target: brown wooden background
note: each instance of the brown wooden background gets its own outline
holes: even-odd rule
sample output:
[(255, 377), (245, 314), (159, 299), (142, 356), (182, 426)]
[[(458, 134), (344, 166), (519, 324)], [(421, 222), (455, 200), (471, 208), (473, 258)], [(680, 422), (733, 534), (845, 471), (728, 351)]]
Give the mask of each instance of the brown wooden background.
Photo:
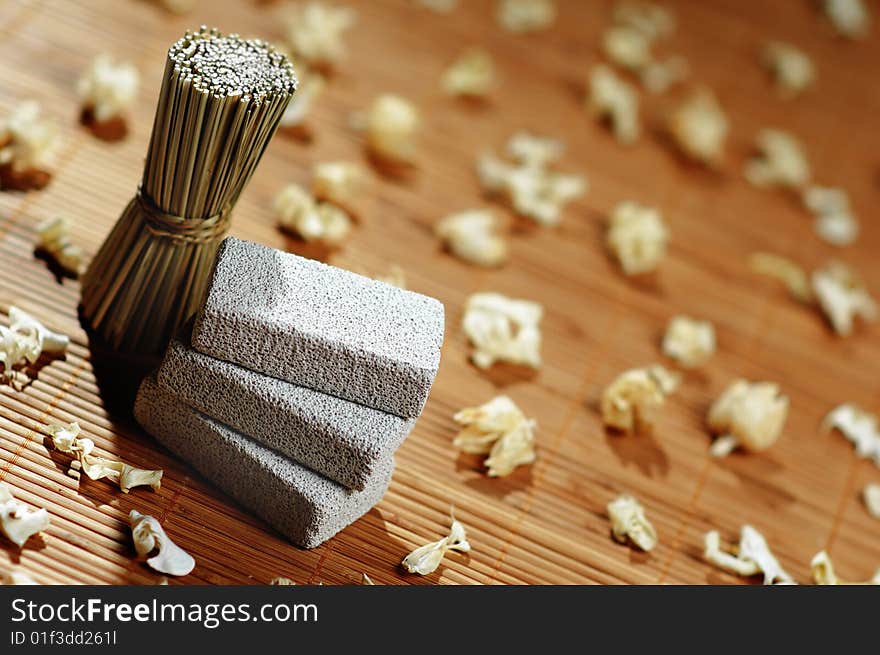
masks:
[[(377, 273), (396, 263), (405, 268), (411, 288), (441, 298), (449, 314), (441, 370), (424, 415), (398, 455), (397, 474), (385, 499), (363, 519), (317, 549), (305, 552), (288, 544), (151, 441), (121, 409), (109, 411), (98, 382), (99, 365), (77, 320), (78, 284), (59, 282), (32, 253), (36, 222), (61, 213), (72, 222), (74, 240), (92, 255), (139, 183), (166, 48), (188, 27), (203, 23), (277, 41), (287, 3), (201, 2), (190, 16), (176, 17), (143, 0), (4, 0), (0, 5), (0, 112), (33, 97), (61, 127), (63, 142), (53, 181), (44, 192), (0, 193), (0, 310), (16, 303), (74, 339), (67, 358), (46, 366), (25, 390), (0, 387), (0, 476), (25, 503), (49, 508), (53, 523), (43, 540), (33, 538), (19, 554), (7, 541), (0, 545), (0, 574), (16, 565), (43, 583), (156, 583), (161, 577), (135, 560), (125, 519), (131, 508), (154, 514), (199, 563), (185, 583), (265, 583), (277, 575), (302, 583), (352, 584), (366, 571), (377, 583), (738, 583), (701, 561), (702, 535), (714, 527), (733, 540), (745, 521), (763, 531), (783, 565), (801, 582), (809, 581), (809, 561), (817, 550), (829, 547), (841, 577), (867, 579), (880, 563), (880, 521), (870, 518), (857, 496), (865, 483), (880, 480), (874, 464), (856, 458), (848, 441), (817, 429), (823, 414), (843, 400), (880, 410), (880, 326), (861, 327), (850, 340), (836, 339), (818, 315), (791, 302), (777, 284), (749, 273), (745, 259), (753, 250), (771, 250), (813, 267), (838, 254), (861, 270), (870, 288), (880, 294), (876, 208), (880, 192), (880, 48), (876, 32), (864, 42), (843, 42), (809, 2), (669, 1), (679, 17), (679, 31), (662, 48), (688, 57), (695, 81), (716, 89), (733, 122), (727, 157), (716, 174), (681, 163), (652, 132), (671, 96), (643, 97), (648, 135), (632, 148), (621, 147), (581, 110), (585, 80), (610, 13), (610, 2), (560, 2), (560, 18), (550, 31), (521, 37), (505, 33), (493, 22), (493, 2), (469, 0), (447, 17), (402, 0), (354, 2), (360, 16), (347, 41), (351, 51), (311, 114), (312, 143), (278, 135), (237, 208), (233, 234), (285, 249), (297, 246), (277, 232), (271, 212), (272, 197), (286, 181), (308, 182), (314, 161), (363, 158), (359, 137), (348, 129), (348, 116), (380, 92), (401, 92), (422, 107), (426, 124), (417, 173), (404, 181), (376, 177), (362, 204), (363, 222), (331, 263)], [(564, 138), (569, 148), (559, 169), (586, 174), (592, 189), (567, 211), (561, 227), (515, 235), (509, 266), (485, 273), (441, 253), (430, 225), (449, 212), (484, 205), (473, 169), (476, 153), (500, 145), (519, 127)], [(658, 361), (662, 327), (677, 312), (707, 318), (716, 325), (721, 350), (667, 405), (653, 436), (606, 436), (594, 406), (603, 386), (624, 368)], [(758, 128), (782, 126), (803, 137), (818, 182), (848, 188), (864, 229), (858, 245), (838, 252), (813, 236), (810, 218), (786, 195), (748, 187), (740, 172)], [(531, 378), (509, 371), (482, 374), (470, 366), (459, 322), (465, 297), (482, 289), (543, 302), (544, 366)], [(765, 454), (710, 461), (704, 415), (712, 399), (736, 376), (779, 381), (793, 403), (780, 443)], [(458, 455), (452, 445), (454, 411), (486, 401), (503, 390), (539, 421), (537, 462), (504, 479), (486, 479), (477, 458)], [(78, 126), (75, 81), (92, 57), (104, 50), (138, 63), (143, 87), (127, 141), (102, 143)], [(661, 207), (673, 234), (669, 255), (653, 280), (636, 284), (623, 278), (602, 249), (604, 216), (617, 201), (630, 198)], [(122, 494), (107, 482), (76, 481), (66, 474), (67, 459), (48, 454), (34, 424), (77, 420), (101, 450), (139, 466), (165, 468), (162, 490)], [(462, 48), (478, 43), (494, 53), (503, 83), (485, 107), (445, 98), (437, 82), (443, 68)], [(818, 68), (819, 84), (797, 101), (778, 100), (757, 61), (760, 46), (769, 38), (788, 39), (810, 51)], [(639, 496), (660, 534), (660, 545), (648, 556), (611, 541), (604, 504), (624, 490)], [(423, 578), (404, 574), (396, 565), (411, 548), (446, 534), (451, 503), (474, 546), (469, 557), (452, 553), (435, 574)]]

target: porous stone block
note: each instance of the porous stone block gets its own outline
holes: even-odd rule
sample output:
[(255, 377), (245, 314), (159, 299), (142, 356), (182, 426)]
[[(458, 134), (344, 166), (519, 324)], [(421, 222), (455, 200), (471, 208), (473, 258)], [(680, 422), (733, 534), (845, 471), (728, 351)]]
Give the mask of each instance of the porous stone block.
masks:
[(171, 341), (156, 376), (160, 385), (194, 408), (331, 479), (349, 488), (361, 490), (404, 440), (415, 424), (415, 419), (406, 419), (247, 369), (201, 353), (185, 345), (188, 334), (184, 331), (179, 338)]
[(381, 499), (389, 484), (394, 464), (390, 457), (361, 491), (350, 490), (237, 432), (231, 428), (195, 410), (158, 385), (153, 375), (142, 381), (135, 404), (135, 417), (144, 428), (166, 447), (191, 464), (207, 478), (296, 544), (305, 548), (313, 548), (328, 539), (363, 515)]
[(417, 417), (421, 412), (438, 369), (444, 329), (444, 305), (435, 299), (312, 260), (230, 237), (221, 244), (205, 300), (196, 317), (191, 345), (202, 353), (287, 381), (406, 418)]

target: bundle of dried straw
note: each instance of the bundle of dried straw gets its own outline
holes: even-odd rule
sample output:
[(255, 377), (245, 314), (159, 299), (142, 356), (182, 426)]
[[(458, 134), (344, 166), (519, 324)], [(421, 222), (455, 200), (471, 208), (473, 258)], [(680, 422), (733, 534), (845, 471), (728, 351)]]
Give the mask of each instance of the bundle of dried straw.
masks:
[(135, 198), (131, 200), (82, 279), (82, 312), (93, 329), (115, 349), (140, 354), (157, 354), (178, 328), (191, 317), (202, 298), (219, 243), (228, 228), (231, 211), (258, 164), (295, 89), (296, 81), (291, 64), (268, 44), (259, 40), (246, 40), (203, 27), (196, 33), (189, 32), (169, 50), (142, 182)]

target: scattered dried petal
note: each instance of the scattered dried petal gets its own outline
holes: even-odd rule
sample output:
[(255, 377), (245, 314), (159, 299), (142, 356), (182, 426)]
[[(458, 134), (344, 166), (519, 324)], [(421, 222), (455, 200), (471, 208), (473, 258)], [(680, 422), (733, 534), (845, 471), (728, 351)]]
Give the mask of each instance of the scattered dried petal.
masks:
[(810, 169), (800, 142), (792, 135), (786, 131), (774, 129), (763, 129), (759, 133), (755, 144), (761, 156), (752, 158), (745, 166), (745, 177), (751, 184), (761, 187), (775, 186), (798, 190), (810, 181)]
[(524, 132), (517, 132), (508, 142), (507, 151), (518, 164), (511, 164), (498, 158), (491, 153), (485, 153), (477, 160), (477, 171), (485, 191), (503, 196), (518, 214), (528, 217), (543, 225), (556, 225), (559, 221), (563, 206), (586, 192), (586, 181), (580, 176), (562, 174), (548, 170), (549, 163), (559, 158), (563, 150), (563, 144), (556, 139), (537, 137)]
[(298, 5), (289, 23), (288, 40), (293, 53), (311, 66), (322, 67), (331, 67), (336, 64), (345, 56), (346, 52), (343, 35), (356, 22), (356, 14), (351, 8), (343, 6), (329, 6), (319, 2), (310, 2), (305, 5)]
[(475, 210), (463, 211), (446, 217), (436, 224), (434, 230), (436, 235), (441, 239), (452, 254), (464, 261), (483, 267), (496, 267), (506, 263), (508, 252), (507, 243), (499, 233), (500, 223), (497, 217), (489, 210)]
[(679, 315), (672, 318), (663, 337), (662, 346), (663, 354), (675, 360), (683, 366), (688, 367), (693, 367), (701, 365), (715, 352), (716, 342), (714, 328), (710, 322), (695, 320), (688, 317)]
[(600, 64), (594, 67), (590, 77), (590, 93), (587, 103), (588, 110), (599, 119), (609, 119), (617, 142), (625, 144), (633, 143), (638, 139), (640, 132), (640, 126), (638, 118), (638, 96), (634, 88), (616, 75), (609, 67)]
[(483, 405), (464, 409), (454, 415), (453, 419), (463, 427), (452, 443), (464, 452), (471, 454), (490, 454), (485, 461), (489, 477), (502, 477), (508, 475), (518, 466), (532, 463), (535, 458), (535, 436), (536, 422), (532, 419), (528, 419), (508, 396), (498, 396)]
[(451, 95), (475, 97), (481, 97), (487, 95), (493, 88), (495, 84), (495, 72), (494, 65), (491, 55), (485, 50), (478, 48), (471, 48), (462, 53), (445, 71), (442, 78), (442, 85), (445, 92)]
[(626, 370), (604, 389), (600, 403), (602, 419), (605, 426), (628, 433), (651, 429), (655, 421), (656, 413), (664, 403), (666, 397), (676, 389), (681, 377), (657, 364), (645, 367)]
[(823, 429), (829, 431), (836, 429), (854, 444), (856, 455), (862, 458), (873, 460), (876, 465), (880, 468), (880, 433), (877, 416), (862, 409), (855, 404), (847, 403), (837, 407), (830, 412), (823, 421)]
[(652, 524), (646, 518), (643, 506), (631, 495), (623, 494), (607, 505), (608, 514), (612, 525), (612, 537), (619, 542), (624, 543), (628, 540), (644, 551), (649, 551), (656, 546), (658, 539), (656, 531)]
[(531, 301), (511, 299), (498, 293), (477, 293), (470, 296), (466, 304), (463, 320), (463, 329), (475, 348), (470, 358), (478, 368), (487, 369), (498, 361), (538, 368), (541, 362), (540, 352), (541, 336), (539, 325), (543, 312), (541, 305)]
[(327, 162), (316, 164), (313, 170), (312, 190), (316, 198), (347, 208), (352, 208), (358, 196), (362, 193), (366, 183), (366, 171), (363, 166), (357, 163), (341, 161), (337, 162)]
[(375, 585), (375, 584), (372, 580), (366, 573), (362, 573), (362, 585), (376, 586)]
[(79, 437), (81, 429), (77, 422), (73, 422), (66, 426), (55, 424), (49, 424), (45, 431), (52, 439), (54, 448), (58, 451), (73, 455), (79, 462), (84, 473), (92, 480), (107, 478), (118, 483), (123, 493), (128, 493), (130, 489), (139, 486), (149, 486), (156, 492), (161, 486), (162, 470), (149, 470), (136, 468), (124, 463), (99, 457), (91, 454), (94, 448), (94, 441)]
[(467, 540), (464, 527), (452, 515), (452, 522), (449, 536), (415, 549), (403, 559), (402, 565), (410, 573), (416, 573), (422, 575), (427, 575), (435, 571), (439, 566), (447, 550), (455, 550), (461, 552), (469, 552), (471, 547)]
[(83, 271), (83, 251), (71, 242), (68, 231), (67, 222), (63, 217), (57, 217), (41, 222), (36, 228), (38, 239), (38, 249), (46, 253), (66, 272), (77, 278)]
[(855, 272), (842, 262), (832, 261), (822, 269), (813, 272), (811, 278), (813, 292), (820, 307), (828, 319), (836, 333), (841, 336), (848, 336), (852, 331), (854, 318), (858, 316), (867, 321), (873, 321), (877, 314), (877, 305), (865, 288)]
[(422, 122), (419, 112), (413, 104), (404, 98), (391, 94), (383, 94), (375, 99), (366, 114), (355, 116), (353, 122), (355, 126), (364, 130), (367, 147), (373, 155), (382, 160), (396, 164), (411, 164), (415, 158), (417, 147), (417, 138)]
[(823, 8), (825, 13), (838, 33), (848, 38), (859, 38), (866, 35), (870, 26), (870, 16), (862, 0), (823, 0)]
[(11, 571), (0, 579), (0, 584), (5, 585), (40, 585), (36, 581), (31, 578), (27, 573), (18, 571)]
[(25, 101), (16, 106), (6, 118), (0, 121), (0, 166), (9, 165), (15, 172), (23, 172), (31, 170), (44, 170), (51, 164), (58, 142), (58, 131), (54, 124), (40, 119), (40, 104), (35, 101)]
[(339, 245), (349, 233), (351, 228), (351, 221), (348, 214), (340, 208), (328, 203), (318, 202), (300, 185), (291, 184), (284, 187), (276, 197), (274, 207), (281, 229), (306, 241), (320, 241), (329, 245)]
[(139, 85), (139, 74), (134, 65), (124, 62), (115, 62), (109, 54), (102, 54), (94, 59), (85, 73), (78, 83), (77, 92), (86, 107), (91, 110), (95, 121), (100, 124), (121, 117), (136, 98)]
[(693, 94), (669, 115), (668, 128), (673, 139), (683, 154), (702, 163), (712, 165), (717, 163), (723, 155), (724, 142), (729, 130), (728, 121), (720, 105), (712, 92), (704, 89)]
[(862, 489), (862, 499), (869, 514), (875, 518), (880, 518), (880, 484), (876, 483), (869, 483)]
[(602, 44), (603, 50), (606, 57), (614, 64), (629, 71), (636, 72), (643, 70), (652, 62), (653, 58), (651, 51), (651, 39), (641, 32), (633, 27), (617, 25), (611, 27), (604, 32)]
[(13, 368), (27, 363), (34, 364), (44, 353), (51, 356), (63, 356), (69, 343), (69, 338), (59, 333), (54, 332), (26, 313), (14, 306), (10, 306), (8, 315), (10, 322), (9, 328), (0, 325), (0, 364), (4, 364), (7, 376)]
[(710, 454), (715, 457), (724, 457), (737, 447), (741, 447), (750, 452), (759, 452), (765, 450), (774, 444), (780, 436), (788, 413), (789, 399), (781, 393), (777, 384), (769, 382), (751, 383), (742, 379), (736, 379), (710, 407), (708, 418), (708, 424), (713, 433), (721, 435), (710, 448)]
[(500, 26), (509, 32), (518, 33), (524, 33), (542, 30), (551, 26), (556, 19), (556, 8), (554, 0), (498, 0), (497, 20)]
[(757, 273), (770, 276), (782, 282), (794, 298), (801, 302), (808, 303), (812, 301), (812, 292), (808, 275), (804, 269), (792, 261), (776, 254), (761, 252), (752, 253), (749, 261), (751, 269)]
[(706, 560), (724, 570), (745, 577), (763, 573), (764, 579), (764, 584), (794, 584), (793, 578), (783, 569), (770, 550), (765, 538), (754, 528), (748, 525), (742, 526), (739, 545), (722, 550), (720, 536), (717, 531), (711, 531), (706, 534), (704, 556)]
[(772, 75), (781, 96), (792, 97), (799, 94), (814, 83), (816, 74), (812, 61), (806, 53), (793, 45), (783, 42), (770, 42), (765, 47), (763, 53), (763, 62)]
[(324, 89), (326, 82), (322, 76), (312, 72), (298, 70), (298, 81), (296, 91), (293, 95), (280, 120), (279, 125), (286, 128), (296, 128), (302, 126), (314, 103)]
[(686, 59), (680, 56), (675, 55), (662, 60), (653, 60), (641, 70), (639, 74), (642, 84), (649, 92), (657, 94), (665, 92), (671, 87), (687, 78), (690, 68)]
[(848, 195), (843, 189), (813, 186), (804, 190), (803, 197), (804, 206), (815, 215), (814, 231), (825, 241), (833, 245), (842, 247), (854, 243), (858, 236), (860, 230), (858, 220), (851, 211)]
[(829, 554), (824, 549), (814, 556), (811, 562), (811, 570), (814, 583), (818, 585), (880, 585), (880, 570), (879, 568), (870, 580), (863, 582), (851, 582), (840, 579), (836, 574)]
[(155, 555), (146, 559), (146, 563), (158, 572), (170, 575), (180, 576), (189, 574), (195, 568), (195, 560), (185, 551), (174, 543), (167, 535), (158, 520), (152, 516), (142, 514), (135, 510), (131, 510), (129, 517), (135, 549), (139, 557), (147, 557), (152, 551), (157, 551)]
[(374, 275), (373, 278), (377, 280), (402, 289), (407, 289), (406, 275), (404, 269), (397, 265), (392, 264), (387, 273)]
[(675, 31), (676, 23), (674, 15), (667, 8), (654, 3), (635, 0), (626, 0), (615, 3), (612, 14), (612, 19), (615, 24), (633, 28), (652, 40), (669, 36)]
[(20, 548), (31, 536), (47, 529), (50, 522), (50, 517), (46, 509), (31, 510), (23, 503), (14, 499), (10, 489), (6, 484), (0, 482), (0, 532)]
[(269, 581), (269, 586), (294, 586), (297, 584), (289, 578), (285, 577), (276, 577)]
[(607, 237), (608, 248), (614, 253), (626, 275), (633, 275), (645, 273), (655, 269), (665, 254), (669, 234), (659, 210), (631, 201), (625, 201), (618, 204), (612, 212)]

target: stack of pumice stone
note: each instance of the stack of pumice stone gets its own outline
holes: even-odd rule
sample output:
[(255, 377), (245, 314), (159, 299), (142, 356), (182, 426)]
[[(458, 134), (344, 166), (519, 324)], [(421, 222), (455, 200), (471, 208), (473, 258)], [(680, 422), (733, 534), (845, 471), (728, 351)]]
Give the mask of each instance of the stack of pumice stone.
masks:
[(136, 420), (151, 434), (237, 500), (297, 544), (310, 549), (328, 539), (372, 508), (387, 490), (394, 466), (393, 454), (412, 429), (425, 404), (439, 364), (444, 327), (444, 309), (439, 301), (334, 267), (230, 237), (221, 244), (206, 296), (192, 326), (171, 343), (158, 370), (141, 384), (135, 405)]

